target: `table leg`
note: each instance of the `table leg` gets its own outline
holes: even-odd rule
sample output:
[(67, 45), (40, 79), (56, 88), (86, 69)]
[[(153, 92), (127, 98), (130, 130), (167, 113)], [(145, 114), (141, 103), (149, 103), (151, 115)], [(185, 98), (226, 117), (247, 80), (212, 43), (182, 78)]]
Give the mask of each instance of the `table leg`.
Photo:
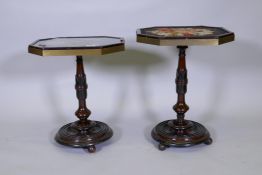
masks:
[(76, 82), (75, 87), (76, 91), (76, 95), (78, 99), (79, 106), (75, 114), (79, 119), (79, 120), (69, 124), (65, 125), (60, 129), (56, 135), (55, 140), (59, 143), (68, 146), (79, 148), (86, 148), (90, 152), (95, 152), (96, 150), (95, 145), (108, 139), (112, 137), (113, 133), (111, 128), (106, 124), (102, 122), (89, 120), (88, 118), (91, 112), (86, 106), (87, 88), (86, 77), (84, 71), (83, 61), (82, 56), (77, 56), (76, 63), (77, 61), (76, 68), (76, 74), (75, 78)]
[(159, 142), (159, 150), (165, 150), (168, 146), (184, 147), (191, 146), (202, 143), (211, 144), (212, 140), (208, 131), (204, 126), (196, 122), (184, 119), (185, 115), (189, 108), (185, 101), (185, 95), (187, 91), (187, 85), (188, 81), (187, 77), (186, 60), (186, 52), (187, 46), (178, 46), (179, 52), (179, 56), (177, 72), (176, 77), (176, 91), (178, 95), (178, 99), (176, 103), (173, 108), (177, 114), (177, 119), (164, 121), (158, 124), (152, 131), (152, 136), (155, 140)]
[(77, 62), (76, 68), (76, 72), (75, 81), (76, 82), (75, 87), (76, 91), (76, 95), (78, 99), (79, 106), (75, 114), (79, 119), (82, 124), (84, 125), (90, 121), (87, 119), (91, 113), (91, 111), (86, 107), (87, 89), (86, 76), (84, 71), (83, 60), (81, 56), (77, 56), (76, 62)]
[[(174, 106), (173, 109), (176, 111), (177, 115), (177, 125), (182, 126), (186, 123), (185, 122), (184, 118), (185, 114), (189, 109), (189, 108), (185, 101), (185, 95), (187, 91), (187, 82), (188, 84), (187, 73), (186, 64), (185, 53), (187, 46), (182, 46), (180, 47), (179, 48), (179, 55), (178, 66), (176, 76), (176, 91), (178, 95), (177, 102)], [(183, 132), (183, 130), (180, 131)]]

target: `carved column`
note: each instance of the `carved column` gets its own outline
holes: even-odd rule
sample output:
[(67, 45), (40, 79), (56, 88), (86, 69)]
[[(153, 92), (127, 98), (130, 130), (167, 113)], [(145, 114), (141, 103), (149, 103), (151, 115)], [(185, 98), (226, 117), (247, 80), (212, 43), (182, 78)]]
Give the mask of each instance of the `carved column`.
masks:
[(75, 113), (75, 114), (80, 120), (65, 125), (61, 128), (56, 135), (56, 141), (61, 144), (73, 147), (80, 148), (87, 148), (88, 152), (92, 153), (96, 151), (96, 144), (100, 143), (112, 137), (113, 133), (112, 129), (106, 124), (102, 122), (98, 121), (90, 120), (88, 118), (91, 113), (91, 111), (86, 107), (87, 89), (86, 77), (84, 71), (83, 61), (82, 56), (77, 56), (76, 63), (76, 77), (75, 75), (76, 85), (75, 83), (76, 94), (79, 104), (79, 106)]
[(189, 109), (189, 108), (185, 101), (185, 95), (187, 91), (187, 85), (188, 81), (187, 76), (186, 61), (185, 56), (186, 56), (185, 52), (187, 48), (187, 46), (180, 46), (176, 47), (179, 49), (179, 55), (178, 66), (176, 76), (176, 91), (178, 95), (177, 103), (175, 104), (173, 108), (177, 114), (177, 121), (176, 125), (181, 126), (185, 125), (184, 120), (185, 114)]
[(75, 114), (80, 120), (80, 124), (81, 122), (83, 124), (88, 122), (88, 118), (91, 113), (91, 111), (86, 107), (87, 89), (86, 77), (84, 71), (83, 61), (82, 56), (77, 56), (76, 63), (77, 61), (76, 68), (76, 74), (75, 78), (76, 84), (75, 83), (76, 95), (77, 97), (79, 102), (79, 106)]

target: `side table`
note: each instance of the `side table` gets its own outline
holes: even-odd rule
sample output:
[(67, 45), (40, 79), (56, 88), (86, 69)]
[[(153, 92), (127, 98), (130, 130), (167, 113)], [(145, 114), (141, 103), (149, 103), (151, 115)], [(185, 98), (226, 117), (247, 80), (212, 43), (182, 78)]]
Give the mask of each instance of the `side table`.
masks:
[(116, 37), (100, 36), (94, 36), (90, 37), (63, 37), (43, 39), (38, 40), (28, 46), (28, 52), (34, 54), (42, 56), (76, 56), (76, 71), (75, 82), (76, 95), (79, 102), (79, 106), (75, 113), (79, 120), (68, 124), (61, 127), (54, 139), (59, 143), (63, 145), (79, 148), (86, 148), (91, 153), (96, 151), (95, 145), (99, 143), (107, 140), (112, 137), (113, 133), (112, 129), (106, 124), (102, 122), (98, 121), (89, 120), (89, 116), (92, 112), (86, 107), (87, 87), (86, 78), (84, 70), (83, 59), (83, 55), (95, 56), (107, 54), (122, 51), (124, 50), (124, 39)]
[(204, 126), (199, 123), (189, 120), (184, 120), (185, 114), (189, 109), (189, 107), (185, 101), (185, 95), (187, 91), (187, 85), (188, 81), (187, 77), (186, 58), (186, 49), (191, 45), (218, 45), (233, 41), (234, 39), (234, 33), (220, 27), (196, 26), (162, 26), (156, 27), (142, 28), (137, 30), (137, 42), (155, 45), (164, 46), (175, 46), (179, 49), (179, 53), (178, 66), (176, 76), (176, 91), (178, 95), (177, 103), (172, 107), (177, 114), (177, 119), (167, 120), (160, 123), (153, 129), (151, 134), (154, 139), (159, 142), (159, 150), (165, 150), (168, 146), (183, 147), (192, 146), (197, 144), (204, 143), (208, 145), (212, 143), (212, 140), (208, 131)]

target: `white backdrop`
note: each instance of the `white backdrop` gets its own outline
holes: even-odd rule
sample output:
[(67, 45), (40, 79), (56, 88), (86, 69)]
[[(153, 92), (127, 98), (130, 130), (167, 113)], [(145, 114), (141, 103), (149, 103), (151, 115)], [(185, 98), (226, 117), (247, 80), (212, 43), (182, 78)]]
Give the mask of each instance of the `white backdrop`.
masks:
[[(261, 173), (262, 141), (262, 108), (261, 104), (262, 74), (262, 25), (260, 21), (262, 18), (261, 1), (257, 0), (248, 1), (240, 0), (189, 0), (185, 1), (169, 0), (112, 0), (108, 1), (68, 0), (0, 0), (0, 7), (0, 140), (0, 174), (20, 174), (33, 175), (86, 173), (91, 174), (151, 174), (182, 175), (191, 173), (220, 175), (245, 174), (257, 174)], [(189, 47), (187, 54), (187, 60), (189, 75), (187, 102), (190, 108), (185, 117), (200, 122), (208, 128), (215, 142), (210, 146), (201, 145), (185, 149), (171, 148), (161, 152), (156, 149), (156, 143), (150, 138), (150, 130), (160, 121), (176, 117), (172, 107), (176, 101), (175, 85), (174, 81), (177, 64), (177, 49), (170, 47), (160, 47), (135, 43), (135, 32), (137, 28), (157, 25), (201, 25), (222, 26), (235, 32), (237, 41), (217, 47)], [(73, 57), (41, 57), (27, 53), (27, 46), (36, 39), (63, 36), (87, 36), (90, 35), (107, 35), (125, 37), (128, 51), (101, 57), (86, 57), (85, 64), (87, 79), (89, 85), (87, 102), (92, 114), (90, 118), (106, 122), (114, 129), (114, 136), (110, 141), (98, 146), (97, 154), (89, 154), (81, 149), (73, 149), (57, 145), (53, 139), (56, 132), (62, 125), (75, 120), (74, 111), (78, 108), (74, 88), (75, 61)]]

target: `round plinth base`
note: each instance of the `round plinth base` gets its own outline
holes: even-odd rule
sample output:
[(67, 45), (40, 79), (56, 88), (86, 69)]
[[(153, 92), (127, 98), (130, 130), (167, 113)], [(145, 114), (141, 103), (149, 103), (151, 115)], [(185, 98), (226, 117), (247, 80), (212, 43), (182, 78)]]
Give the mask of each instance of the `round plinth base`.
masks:
[(58, 132), (55, 137), (55, 140), (59, 143), (63, 145), (64, 145), (77, 148), (85, 148), (91, 153), (95, 152), (97, 150), (96, 149), (95, 145), (102, 142), (107, 140), (112, 137), (113, 133), (112, 129), (106, 124), (102, 122), (96, 121), (89, 121), (85, 123), (81, 123), (77, 121), (63, 126)]
[(212, 140), (208, 131), (204, 126), (198, 123), (193, 121), (187, 120), (184, 121), (183, 125), (178, 125), (177, 120), (168, 120), (160, 123), (153, 129), (151, 134), (152, 134), (153, 139), (154, 139), (159, 142), (159, 150), (164, 150), (168, 147), (170, 146), (181, 147), (185, 147), (192, 146), (197, 144), (204, 143), (208, 145), (212, 143)]

